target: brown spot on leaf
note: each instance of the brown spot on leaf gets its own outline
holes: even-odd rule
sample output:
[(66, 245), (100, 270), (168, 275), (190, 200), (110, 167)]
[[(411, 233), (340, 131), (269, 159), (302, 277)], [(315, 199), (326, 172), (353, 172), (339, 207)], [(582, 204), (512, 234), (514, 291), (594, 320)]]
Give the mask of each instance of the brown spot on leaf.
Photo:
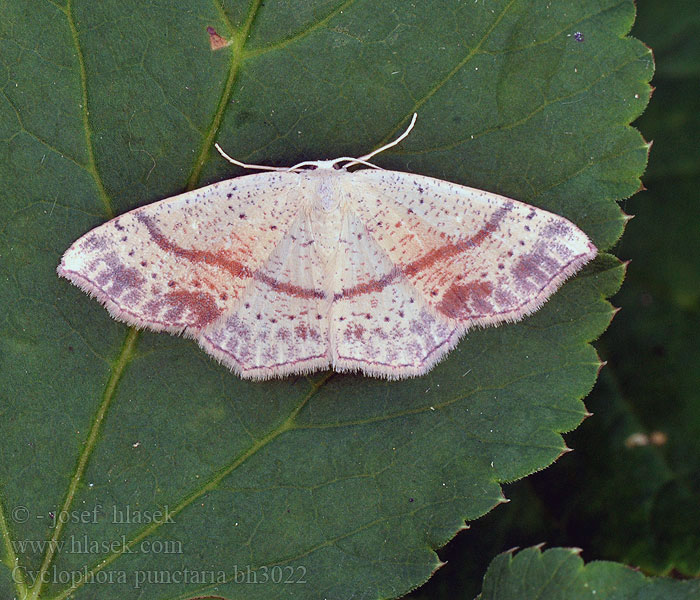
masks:
[(209, 35), (210, 47), (212, 51), (216, 51), (228, 46), (232, 45), (232, 40), (228, 40), (219, 35), (213, 27), (210, 26), (206, 28)]

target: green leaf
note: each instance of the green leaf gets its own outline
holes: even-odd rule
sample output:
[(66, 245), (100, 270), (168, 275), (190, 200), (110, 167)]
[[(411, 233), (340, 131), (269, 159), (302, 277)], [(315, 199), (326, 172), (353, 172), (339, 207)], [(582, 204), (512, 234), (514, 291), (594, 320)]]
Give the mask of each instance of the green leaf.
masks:
[[(111, 216), (195, 186), (239, 174), (211, 151), (215, 140), (241, 160), (289, 165), (304, 159), (361, 154), (394, 136), (416, 110), (419, 124), (402, 146), (378, 160), (382, 166), (430, 175), (502, 193), (564, 215), (582, 226), (603, 252), (617, 240), (625, 220), (615, 201), (635, 193), (646, 159), (647, 144), (628, 124), (646, 105), (652, 66), (649, 50), (625, 36), (634, 18), (633, 1), (588, 0), (565, 6), (548, 2), (426, 3), (306, 2), (167, 3), (4, 0), (1, 5), (0, 179), (3, 191), (0, 219), (1, 392), (3, 459), (0, 463), (2, 558), (0, 591), (23, 598), (184, 598), (214, 594), (228, 597), (395, 597), (424, 582), (440, 563), (434, 551), (465, 525), (503, 500), (498, 482), (515, 480), (549, 465), (565, 448), (559, 433), (576, 427), (586, 412), (580, 400), (592, 387), (599, 363), (590, 343), (606, 328), (613, 310), (604, 299), (618, 288), (623, 268), (606, 254), (560, 290), (540, 312), (518, 324), (471, 332), (449, 358), (424, 377), (399, 383), (329, 373), (262, 383), (242, 382), (184, 339), (132, 331), (110, 319), (102, 307), (54, 274), (60, 255), (75, 238)], [(206, 29), (212, 27), (233, 44), (213, 53)]]
[(658, 578), (648, 578), (639, 572), (619, 563), (596, 561), (585, 565), (579, 555), (580, 550), (569, 548), (553, 548), (542, 552), (539, 547), (531, 547), (515, 553), (507, 552), (496, 557), (492, 562), (485, 576), (480, 600), (527, 600), (541, 598), (552, 600), (588, 600), (592, 598), (599, 600), (691, 600), (700, 595), (700, 581), (680, 581)]

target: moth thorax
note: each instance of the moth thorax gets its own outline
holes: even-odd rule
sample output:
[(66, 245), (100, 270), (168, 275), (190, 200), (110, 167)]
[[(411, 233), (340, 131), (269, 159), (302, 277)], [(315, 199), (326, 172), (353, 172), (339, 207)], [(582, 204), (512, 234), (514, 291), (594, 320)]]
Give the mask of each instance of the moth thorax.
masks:
[(325, 212), (330, 212), (335, 210), (339, 207), (342, 195), (337, 177), (332, 176), (336, 173), (324, 173), (317, 179), (316, 186), (317, 184), (315, 197), (318, 207)]
[(309, 224), (312, 232), (314, 250), (322, 260), (327, 261), (337, 252), (343, 223), (342, 197), (341, 188), (332, 173), (324, 173), (310, 179), (309, 196), (311, 200), (309, 207)]

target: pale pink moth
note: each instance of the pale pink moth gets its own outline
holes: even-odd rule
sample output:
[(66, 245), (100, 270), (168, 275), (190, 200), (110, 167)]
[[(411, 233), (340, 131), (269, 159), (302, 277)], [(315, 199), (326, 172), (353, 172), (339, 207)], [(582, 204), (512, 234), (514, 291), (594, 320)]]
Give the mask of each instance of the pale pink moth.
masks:
[(424, 374), (449, 352), (469, 328), (517, 321), (537, 310), (566, 279), (596, 255), (596, 248), (580, 229), (563, 217), (499, 195), (424, 176), (375, 168), (348, 171), (348, 166), (370, 166), (369, 158), (404, 139), (415, 121), (415, 115), (408, 130), (395, 141), (363, 157), (304, 162), (289, 169), (245, 165), (221, 153), (235, 164), (270, 171), (237, 177), (132, 210), (86, 233), (65, 252), (57, 272), (103, 303), (114, 318), (139, 328), (182, 334), (196, 339), (201, 347), (243, 378), (264, 379), (328, 368), (396, 379)]

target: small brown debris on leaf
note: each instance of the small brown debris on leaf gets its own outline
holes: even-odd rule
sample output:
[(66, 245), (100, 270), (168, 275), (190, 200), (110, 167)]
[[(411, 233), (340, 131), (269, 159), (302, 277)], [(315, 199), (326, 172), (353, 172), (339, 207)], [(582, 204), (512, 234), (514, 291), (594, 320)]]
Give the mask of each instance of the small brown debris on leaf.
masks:
[(209, 35), (210, 46), (212, 51), (216, 51), (228, 46), (232, 44), (232, 40), (228, 40), (219, 35), (213, 27), (210, 26), (206, 28)]

